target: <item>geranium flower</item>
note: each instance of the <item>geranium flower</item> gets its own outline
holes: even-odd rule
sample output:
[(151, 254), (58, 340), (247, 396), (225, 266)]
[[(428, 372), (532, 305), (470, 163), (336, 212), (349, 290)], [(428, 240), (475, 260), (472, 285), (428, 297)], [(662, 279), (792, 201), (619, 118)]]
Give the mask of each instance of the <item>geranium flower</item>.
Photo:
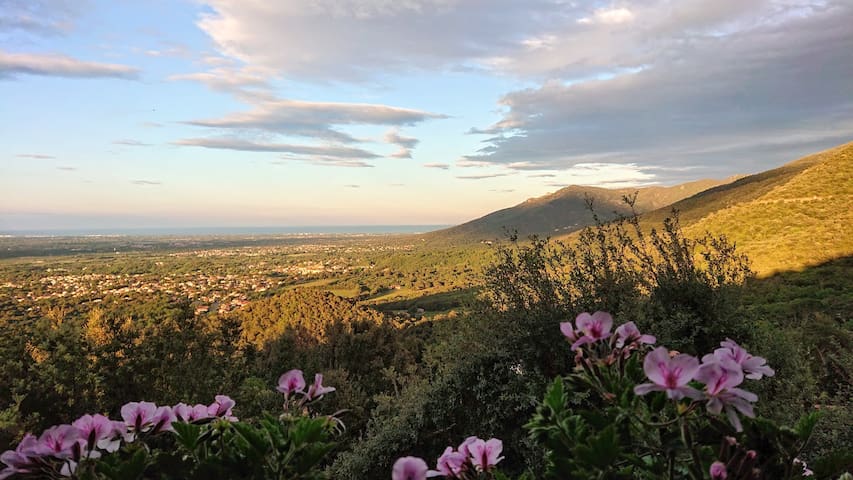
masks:
[(170, 431), (175, 432), (171, 424), (176, 421), (176, 417), (171, 407), (167, 406), (162, 406), (157, 408), (152, 418), (152, 422), (153, 426), (152, 433), (157, 433), (161, 431)]
[(641, 334), (634, 322), (630, 321), (616, 328), (615, 334), (617, 338), (616, 345), (617, 348), (621, 348), (627, 344), (628, 345), (633, 343), (648, 344), (654, 344), (656, 341), (656, 337), (646, 334)]
[(237, 418), (233, 416), (232, 409), (236, 403), (234, 400), (227, 396), (223, 395), (216, 395), (213, 403), (207, 407), (207, 416), (220, 417), (232, 422), (237, 421)]
[(475, 436), (469, 436), (458, 446), (458, 451), (467, 457), (471, 455), (469, 450), (469, 446), (480, 439)]
[(578, 334), (581, 332), (574, 330), (572, 322), (560, 322), (560, 328), (561, 332), (569, 341), (573, 343), (577, 341), (579, 337)]
[(725, 464), (719, 461), (712, 462), (710, 469), (710, 475), (712, 480), (726, 480), (727, 476), (727, 470)]
[(120, 410), (121, 416), (130, 432), (135, 433), (145, 432), (151, 429), (154, 425), (154, 416), (157, 411), (157, 406), (152, 402), (130, 402), (124, 405)]
[[(727, 339), (721, 343), (722, 348), (716, 349), (712, 355), (720, 359), (730, 359), (738, 363), (746, 374), (746, 378), (758, 380), (765, 376), (771, 377), (775, 375), (775, 371), (766, 365), (766, 359), (749, 354), (748, 352), (731, 339)], [(705, 361), (705, 356), (702, 360)]]
[(293, 369), (281, 375), (278, 382), (277, 390), (285, 394), (285, 398), (289, 398), (292, 393), (299, 392), (303, 392), (306, 385), (302, 371), (297, 369)]
[(436, 470), (429, 470), (426, 477), (447, 476), (457, 478), (465, 468), (465, 464), (467, 460), (467, 455), (459, 452), (454, 451), (452, 447), (448, 446), (442, 455), (438, 458), (437, 463)]
[(467, 446), (472, 464), (480, 471), (488, 471), (505, 457), (500, 456), (502, 449), (502, 441), (495, 438), (486, 441), (478, 439)]
[(644, 370), (647, 376), (653, 383), (646, 383), (635, 386), (634, 391), (636, 395), (644, 395), (653, 391), (665, 391), (670, 399), (678, 400), (686, 396), (695, 399), (701, 399), (703, 395), (699, 391), (686, 385), (693, 379), (699, 368), (699, 362), (695, 357), (685, 354), (679, 354), (671, 358), (666, 348), (658, 347), (646, 355), (644, 362)]
[(187, 423), (192, 422), (191, 417), (193, 408), (186, 404), (181, 402), (172, 407), (172, 410), (175, 416), (175, 420), (180, 422)]
[(58, 425), (45, 430), (39, 438), (34, 450), (38, 455), (51, 456), (62, 459), (73, 457), (79, 458), (81, 434), (80, 430), (70, 425)]
[(598, 311), (592, 314), (585, 312), (580, 314), (576, 319), (576, 324), (578, 331), (584, 334), (580, 337), (572, 344), (571, 349), (575, 350), (583, 345), (595, 342), (609, 337), (613, 322), (611, 315), (605, 312)]
[(738, 432), (742, 431), (742, 425), (737, 415), (737, 411), (749, 417), (755, 417), (751, 402), (757, 401), (757, 395), (736, 387), (742, 383), (744, 375), (740, 365), (729, 358), (721, 359), (715, 356), (707, 357), (708, 362), (702, 364), (696, 374), (695, 379), (706, 385), (706, 394), (708, 399), (707, 410), (712, 413), (719, 415), (724, 408), (730, 422)]
[(0, 480), (4, 479), (18, 473), (31, 473), (33, 465), (32, 457), (38, 456), (37, 450), (38, 444), (38, 440), (33, 434), (26, 434), (15, 450), (9, 450), (0, 454), (0, 461), (7, 466), (0, 473)]
[(306, 395), (309, 400), (314, 400), (323, 396), (328, 393), (334, 392), (336, 389), (333, 387), (324, 387), (322, 384), (323, 378), (323, 374), (317, 373), (313, 384), (309, 388)]
[(96, 447), (111, 452), (115, 452), (120, 447), (120, 440), (117, 435), (124, 429), (124, 425), (119, 422), (115, 422), (100, 414), (93, 415), (85, 414), (71, 424), (80, 431), (81, 438), (85, 441), (86, 451), (92, 453)]
[(408, 456), (399, 458), (394, 464), (392, 470), (392, 480), (425, 480), (427, 477), (428, 467), (425, 461), (420, 458)]

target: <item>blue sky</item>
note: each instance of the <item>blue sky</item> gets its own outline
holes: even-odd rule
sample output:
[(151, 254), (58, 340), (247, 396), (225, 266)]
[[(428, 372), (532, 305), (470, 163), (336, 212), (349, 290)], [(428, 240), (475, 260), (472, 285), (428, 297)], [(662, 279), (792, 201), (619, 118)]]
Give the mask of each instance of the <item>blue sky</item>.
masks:
[(294, 0), (126, 1), (0, 0), (0, 230), (92, 227), (371, 224), (447, 224), (461, 222), (571, 184), (614, 186), (662, 184), (760, 171), (851, 139), (853, 130), (853, 7), (846, 1), (750, 0), (654, 0), (611, 2), (552, 0)]

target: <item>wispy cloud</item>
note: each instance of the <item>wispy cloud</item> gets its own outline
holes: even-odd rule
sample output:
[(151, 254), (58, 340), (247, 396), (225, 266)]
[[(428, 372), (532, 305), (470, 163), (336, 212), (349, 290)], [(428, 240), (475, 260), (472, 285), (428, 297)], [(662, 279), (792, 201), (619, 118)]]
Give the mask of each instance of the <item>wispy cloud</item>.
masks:
[(423, 166), (427, 168), (434, 168), (438, 169), (447, 170), (450, 168), (450, 165), (446, 163), (425, 163)]
[(133, 146), (150, 146), (153, 144), (141, 142), (137, 140), (129, 139), (122, 139), (111, 142), (116, 145)]
[(58, 54), (40, 54), (10, 53), (0, 50), (0, 79), (12, 79), (22, 75), (30, 75), (75, 78), (87, 78), (110, 77), (128, 79), (136, 78), (139, 72), (136, 68), (124, 65), (84, 61)]
[(135, 185), (146, 186), (155, 186), (160, 185), (163, 183), (159, 181), (143, 180), (134, 180), (130, 182)]
[(272, 87), (269, 83), (269, 76), (268, 72), (245, 66), (239, 67), (228, 65), (222, 65), (202, 72), (175, 74), (166, 78), (170, 81), (190, 81), (202, 83), (212, 90), (234, 94), (246, 99), (271, 98)]
[(414, 149), (419, 142), (417, 138), (405, 136), (400, 134), (399, 129), (394, 128), (385, 133), (384, 140), (387, 143), (399, 146), (399, 149), (390, 155), (393, 158), (405, 159), (412, 158), (412, 149)]
[(548, 173), (544, 173), (540, 174), (536, 174), (528, 175), (528, 178), (552, 178), (557, 176), (556, 174)]
[(160, 128), (164, 127), (164, 124), (158, 122), (146, 121), (147, 122), (142, 122), (140, 125), (147, 128)]
[[(219, 118), (196, 120), (185, 122), (192, 125), (221, 129), (250, 129), (293, 136), (304, 136), (345, 143), (354, 143), (360, 141), (334, 127), (346, 125), (414, 125), (429, 119), (445, 118), (447, 116), (428, 112), (378, 104), (303, 101), (288, 99), (280, 99), (274, 101), (260, 102), (250, 111), (227, 115)], [(396, 135), (391, 138), (413, 147), (417, 140)]]
[(343, 186), (347, 188), (360, 188), (361, 186), (362, 185), (354, 184), (347, 184)]
[(184, 146), (194, 146), (215, 149), (222, 149), (255, 152), (273, 152), (290, 154), (350, 159), (367, 159), (378, 158), (379, 155), (363, 149), (345, 146), (327, 145), (313, 145), (278, 143), (259, 143), (241, 139), (229, 138), (191, 138), (177, 141), (173, 144)]
[(70, 166), (58, 166), (57, 168), (58, 170), (67, 171), (76, 171), (77, 169), (76, 167)]
[(15, 156), (20, 158), (41, 159), (55, 159), (56, 157), (52, 155), (38, 154), (19, 154)]
[(5, 0), (0, 2), (3, 12), (0, 16), (0, 32), (11, 32), (19, 34), (27, 34), (38, 37), (47, 37), (66, 34), (73, 29), (75, 18), (81, 9), (80, 2), (68, 0), (32, 0), (14, 1)]
[[(176, 144), (249, 151), (267, 151), (302, 156), (299, 160), (315, 164), (334, 166), (370, 166), (352, 160), (357, 159), (364, 160), (380, 158), (381, 154), (352, 144), (366, 144), (367, 140), (357, 138), (341, 130), (341, 126), (383, 126), (387, 125), (400, 126), (414, 125), (429, 119), (446, 117), (434, 113), (379, 104), (356, 103), (319, 102), (283, 99), (270, 100), (255, 100), (253, 109), (245, 112), (231, 114), (219, 118), (196, 120), (185, 122), (192, 125), (234, 132), (232, 138), (195, 138), (179, 140)], [(411, 148), (417, 144), (417, 139), (401, 135), (397, 130), (393, 129), (383, 137), (386, 142), (400, 145), (400, 149), (388, 156), (394, 158), (411, 158)], [(235, 137), (256, 136), (269, 138), (271, 134), (290, 137), (296, 136), (314, 139), (318, 144), (311, 145), (269, 142), (262, 143)]]
[(316, 156), (309, 156), (305, 157), (295, 156), (285, 156), (280, 157), (284, 160), (270, 162), (275, 165), (286, 165), (293, 162), (299, 162), (317, 166), (330, 167), (361, 168), (373, 168), (374, 165), (361, 160), (346, 159), (330, 157)]
[(470, 175), (462, 175), (456, 176), (457, 179), (474, 180), (486, 179), (507, 176), (509, 173), (494, 173), (492, 174)]

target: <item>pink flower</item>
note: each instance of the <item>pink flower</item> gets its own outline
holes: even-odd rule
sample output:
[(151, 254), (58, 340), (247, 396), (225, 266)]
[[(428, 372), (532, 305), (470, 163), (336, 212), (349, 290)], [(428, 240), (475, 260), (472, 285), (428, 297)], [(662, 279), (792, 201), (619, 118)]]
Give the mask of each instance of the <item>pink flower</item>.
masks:
[(448, 446), (442, 455), (438, 459), (436, 469), (435, 471), (431, 470), (427, 473), (427, 477), (445, 476), (453, 478), (457, 478), (464, 469), (467, 458), (466, 454), (454, 451), (452, 447)]
[(685, 354), (679, 354), (671, 358), (666, 348), (658, 347), (646, 355), (644, 362), (644, 370), (647, 376), (653, 383), (637, 385), (634, 389), (635, 394), (644, 395), (653, 391), (665, 391), (670, 399), (678, 400), (686, 396), (695, 399), (702, 399), (702, 393), (687, 385), (695, 376), (699, 368), (699, 362), (695, 357)]
[(735, 427), (738, 432), (742, 431), (742, 425), (737, 415), (737, 411), (749, 417), (755, 417), (751, 402), (758, 401), (755, 394), (735, 387), (742, 383), (744, 376), (740, 365), (729, 358), (720, 359), (710, 355), (703, 358), (708, 362), (702, 364), (696, 374), (695, 379), (706, 385), (706, 394), (708, 399), (707, 410), (714, 414), (720, 414), (724, 408), (731, 424)]
[(808, 467), (805, 461), (802, 460), (796, 457), (793, 461), (794, 466), (801, 465), (803, 470), (802, 475), (803, 477), (812, 476), (814, 475), (814, 472), (810, 469)]
[(157, 406), (152, 402), (130, 402), (124, 405), (120, 411), (122, 418), (129, 431), (134, 433), (145, 432), (151, 429), (154, 425), (154, 416), (157, 411)]
[(208, 406), (203, 404), (197, 404), (193, 406), (191, 414), (191, 421), (201, 420), (209, 418), (208, 411)]
[(162, 406), (157, 408), (152, 418), (152, 422), (153, 426), (152, 433), (157, 433), (161, 431), (170, 431), (175, 432), (171, 424), (176, 421), (176, 417), (171, 407), (167, 406)]
[(746, 378), (758, 380), (765, 376), (771, 377), (775, 375), (775, 371), (766, 365), (766, 359), (754, 356), (750, 354), (731, 339), (727, 339), (721, 343), (722, 348), (715, 350), (713, 355), (720, 359), (731, 359), (740, 365), (746, 374)]
[(324, 387), (322, 384), (323, 378), (323, 374), (317, 373), (313, 384), (309, 387), (306, 397), (307, 395), (308, 400), (314, 400), (323, 396), (328, 393), (334, 392), (336, 389), (333, 387)]
[(576, 325), (578, 330), (584, 334), (572, 344), (571, 349), (574, 350), (585, 344), (592, 343), (609, 337), (613, 321), (611, 315), (605, 312), (598, 311), (593, 314), (585, 312), (580, 314), (576, 319)]
[(469, 450), (469, 446), (480, 439), (475, 436), (469, 436), (458, 446), (458, 451), (467, 457), (471, 455)]
[(85, 442), (85, 447), (87, 452), (92, 452), (96, 447), (110, 452), (114, 452), (118, 449), (120, 442), (118, 438), (120, 432), (124, 429), (124, 425), (119, 422), (115, 422), (104, 416), (99, 414), (93, 416), (87, 414), (74, 421), (72, 425), (80, 431), (81, 437)]
[(216, 395), (215, 400), (211, 405), (207, 407), (207, 416), (220, 417), (233, 422), (237, 421), (237, 418), (233, 416), (232, 409), (235, 405), (235, 401), (229, 397), (224, 395)]
[(292, 393), (299, 392), (303, 392), (306, 385), (302, 371), (297, 369), (293, 369), (281, 375), (278, 382), (277, 390), (285, 394), (285, 398), (289, 398)]
[(43, 456), (51, 456), (62, 459), (73, 457), (79, 458), (80, 450), (81, 433), (80, 430), (70, 425), (58, 425), (50, 428), (44, 431), (38, 440), (38, 444), (34, 448), (34, 452)]
[(710, 475), (712, 480), (725, 480), (727, 477), (727, 470), (725, 464), (719, 461), (712, 462), (710, 469)]
[(488, 471), (505, 457), (500, 456), (502, 449), (502, 441), (498, 439), (493, 438), (487, 441), (479, 439), (468, 445), (471, 462), (479, 471)]
[(573, 343), (577, 341), (579, 332), (574, 330), (572, 322), (560, 322), (560, 329), (563, 335), (566, 336), (569, 341)]
[(408, 456), (399, 458), (394, 464), (392, 470), (392, 480), (425, 480), (427, 477), (428, 467), (425, 461), (420, 458)]
[(645, 344), (654, 344), (656, 341), (656, 337), (641, 333), (633, 322), (628, 322), (616, 328), (615, 333), (617, 338), (616, 345), (617, 348), (621, 348), (627, 344), (629, 345), (634, 343)]
[(192, 408), (188, 405), (182, 402), (181, 402), (172, 407), (172, 410), (175, 416), (175, 420), (180, 422), (187, 423), (191, 422)]
[(0, 479), (4, 479), (17, 473), (31, 473), (33, 465), (32, 458), (38, 456), (37, 450), (38, 444), (38, 440), (31, 434), (26, 434), (15, 450), (8, 450), (0, 455), (0, 461), (7, 466), (0, 473)]

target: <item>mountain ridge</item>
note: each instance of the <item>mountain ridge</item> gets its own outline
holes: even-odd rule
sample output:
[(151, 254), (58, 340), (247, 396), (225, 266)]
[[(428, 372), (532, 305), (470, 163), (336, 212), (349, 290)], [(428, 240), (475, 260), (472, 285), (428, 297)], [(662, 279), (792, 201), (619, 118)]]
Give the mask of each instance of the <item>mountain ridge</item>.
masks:
[(592, 201), (598, 215), (606, 217), (630, 213), (630, 208), (622, 199), (636, 195), (634, 207), (638, 212), (652, 211), (672, 204), (677, 201), (713, 187), (725, 184), (740, 178), (736, 176), (723, 180), (703, 179), (667, 187), (654, 185), (645, 187), (610, 189), (591, 186), (571, 185), (545, 195), (528, 199), (514, 206), (502, 209), (453, 227), (432, 232), (423, 236), (429, 240), (462, 241), (488, 241), (503, 238), (514, 232), (522, 238), (532, 235), (549, 236), (570, 233), (592, 224), (594, 220), (587, 204), (588, 199)]

